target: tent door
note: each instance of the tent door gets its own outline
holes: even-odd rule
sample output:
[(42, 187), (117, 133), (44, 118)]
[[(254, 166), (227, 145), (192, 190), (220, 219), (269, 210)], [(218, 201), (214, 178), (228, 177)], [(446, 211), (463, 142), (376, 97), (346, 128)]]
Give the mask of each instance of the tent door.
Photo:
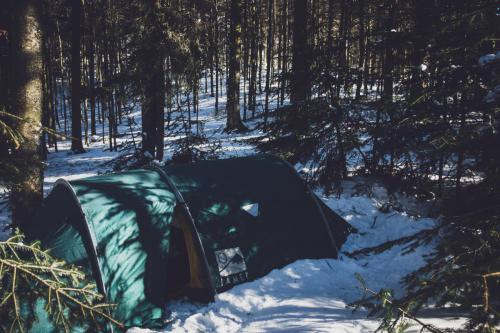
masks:
[(167, 299), (171, 299), (185, 296), (196, 301), (207, 302), (212, 299), (210, 291), (211, 286), (204, 268), (204, 258), (202, 253), (197, 245), (195, 231), (190, 228), (189, 223), (183, 208), (178, 204), (174, 210), (173, 218), (171, 226), (171, 239), (168, 263), (167, 290)]

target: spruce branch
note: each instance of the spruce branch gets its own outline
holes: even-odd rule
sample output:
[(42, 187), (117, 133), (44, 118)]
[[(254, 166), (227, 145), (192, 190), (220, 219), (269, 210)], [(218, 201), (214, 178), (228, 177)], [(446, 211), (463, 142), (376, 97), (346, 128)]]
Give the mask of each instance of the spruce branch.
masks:
[(355, 277), (360, 283), (364, 293), (368, 293), (380, 301), (384, 311), (389, 312), (394, 308), (399, 312), (399, 316), (393, 318), (392, 316), (386, 317), (384, 321), (378, 329), (386, 329), (390, 332), (403, 332), (408, 327), (404, 321), (405, 318), (408, 318), (419, 324), (422, 328), (421, 333), (425, 329), (432, 333), (444, 333), (443, 331), (430, 324), (426, 324), (406, 310), (395, 304), (391, 299), (391, 291), (383, 289), (378, 293), (368, 287), (364, 279), (359, 273), (355, 273)]
[[(29, 305), (31, 312), (28, 317), (32, 318), (34, 314), (34, 303), (39, 299), (45, 299), (45, 310), (51, 319), (53, 324), (66, 332), (70, 332), (73, 327), (78, 324), (90, 325), (90, 327), (98, 328), (109, 323), (123, 329), (123, 324), (111, 316), (110, 311), (116, 305), (103, 302), (103, 296), (96, 291), (95, 284), (86, 281), (86, 275), (79, 269), (53, 257), (46, 251), (41, 249), (39, 242), (25, 245), (23, 235), (17, 234), (7, 240), (0, 243), (0, 311), (2, 318), (7, 318), (8, 322), (0, 324), (4, 329), (8, 328), (9, 333), (16, 330), (23, 332), (27, 330), (26, 323), (26, 314), (22, 314), (21, 307), (25, 305)], [(75, 317), (79, 312), (84, 318)]]

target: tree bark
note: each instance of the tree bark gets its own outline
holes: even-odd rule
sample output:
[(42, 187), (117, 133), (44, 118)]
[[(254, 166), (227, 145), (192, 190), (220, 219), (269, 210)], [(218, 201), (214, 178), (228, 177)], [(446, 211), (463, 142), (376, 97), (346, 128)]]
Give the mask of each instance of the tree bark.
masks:
[(282, 59), (281, 75), (280, 98), (280, 105), (283, 105), (285, 96), (285, 92), (287, 85), (287, 80), (288, 72), (287, 74), (288, 62), (288, 28), (289, 30), (288, 21), (288, 0), (283, 0), (282, 13), (282, 55), (281, 53)]
[(294, 11), (293, 34), (292, 59), (291, 92), (290, 101), (293, 103), (301, 102), (307, 99), (310, 92), (310, 82), (309, 73), (310, 67), (308, 53), (308, 35), (307, 30), (308, 15), (307, 0), (294, 0)]
[(219, 111), (219, 83), (220, 67), (219, 63), (220, 59), (219, 52), (219, 30), (218, 17), (217, 0), (214, 0), (214, 18), (215, 22), (214, 35), (214, 46), (215, 68), (215, 114), (217, 115)]
[(414, 22), (414, 29), (413, 48), (411, 58), (411, 71), (410, 94), (410, 102), (413, 102), (422, 95), (423, 91), (422, 72), (421, 67), (425, 55), (426, 41), (428, 36), (427, 33), (433, 31), (433, 24), (429, 17), (432, 17), (432, 1), (419, 1), (417, 0), (413, 2), (415, 7)]
[(359, 38), (358, 36), (359, 50), (358, 67), (357, 74), (356, 89), (355, 98), (359, 100), (361, 93), (361, 88), (363, 81), (365, 62), (365, 22), (364, 18), (365, 14), (365, 0), (359, 0), (358, 7), (359, 5)]
[(253, 25), (253, 29), (251, 29), (251, 42), (250, 49), (251, 47), (250, 67), (250, 71), (249, 96), (249, 109), (251, 112), (252, 119), (255, 115), (256, 107), (257, 77), (258, 63), (258, 47), (257, 42), (259, 26), (259, 18), (256, 16), (259, 12), (256, 7), (256, 0), (251, 0), (251, 9)]
[(42, 58), (42, 35), (40, 23), (40, 2), (36, 0), (17, 0), (12, 2), (12, 25), (10, 31), (11, 48), (10, 59), (11, 81), (11, 110), (25, 121), (16, 122), (16, 129), (23, 137), (25, 141), (14, 153), (15, 159), (21, 161), (17, 166), (19, 171), (16, 176), (10, 199), (12, 210), (13, 225), (22, 227), (28, 223), (32, 213), (42, 200), (43, 169), (40, 157), (41, 153), (40, 139), (41, 135), (42, 107), (42, 77), (43, 73)]
[(273, 16), (274, 0), (269, 0), (268, 5), (268, 35), (266, 55), (266, 73), (265, 96), (264, 121), (264, 126), (266, 126), (268, 117), (269, 109), (269, 98), (271, 87), (270, 89), (271, 79), (271, 73), (273, 53), (273, 38), (274, 40), (273, 31)]
[(82, 143), (82, 129), (81, 125), (82, 121), (81, 114), (81, 39), (82, 31), (81, 26), (82, 20), (83, 8), (81, 0), (71, 0), (71, 26), (72, 30), (71, 37), (71, 100), (72, 106), (71, 133), (72, 139), (71, 150), (76, 153), (83, 153), (84, 151)]
[(148, 59), (144, 59), (143, 68), (145, 76), (144, 92), (142, 108), (143, 114), (143, 152), (151, 157), (160, 161), (163, 160), (164, 148), (164, 126), (165, 122), (164, 115), (165, 100), (164, 96), (165, 90), (164, 57), (163, 46), (160, 41), (163, 39), (163, 34), (157, 13), (160, 5), (159, 0), (148, 0), (149, 6), (147, 10), (147, 22), (151, 25), (146, 40)]
[(226, 108), (227, 114), (226, 131), (240, 131), (246, 129), (241, 120), (239, 101), (241, 49), (241, 0), (231, 0), (229, 17), (230, 21), (230, 29), (228, 37), (229, 57), (228, 61), (229, 67), (229, 75), (227, 81), (227, 104)]
[(89, 71), (89, 86), (88, 90), (90, 99), (90, 125), (91, 135), (96, 135), (96, 111), (95, 88), (95, 27), (95, 22), (94, 15), (93, 11), (89, 16), (90, 20), (90, 35), (88, 39), (89, 43), (88, 49)]

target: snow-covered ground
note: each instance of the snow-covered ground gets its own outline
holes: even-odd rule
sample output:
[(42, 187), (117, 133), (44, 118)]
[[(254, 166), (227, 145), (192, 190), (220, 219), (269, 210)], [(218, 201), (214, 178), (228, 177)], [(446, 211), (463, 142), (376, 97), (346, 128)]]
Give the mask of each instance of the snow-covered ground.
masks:
[[(362, 276), (370, 289), (392, 288), (397, 296), (402, 294), (400, 282), (402, 277), (424, 264), (423, 256), (432, 250), (432, 245), (418, 248), (415, 252), (402, 256), (403, 249), (401, 245), (379, 254), (363, 257), (357, 260), (341, 254), (340, 259), (300, 260), (283, 268), (275, 270), (261, 279), (243, 284), (218, 295), (216, 302), (208, 305), (199, 305), (181, 301), (172, 302), (166, 306), (171, 312), (171, 322), (163, 332), (334, 332), (354, 333), (365, 332), (374, 332), (379, 324), (379, 319), (367, 317), (367, 311), (363, 309), (355, 311), (348, 304), (362, 298), (364, 292), (355, 277), (356, 272)], [(383, 189), (379, 188), (379, 195), (371, 198), (363, 196), (353, 197), (348, 192), (339, 197), (323, 198), (328, 205), (358, 229), (359, 233), (350, 235), (341, 251), (346, 252), (373, 246), (435, 226), (436, 221), (428, 218), (417, 219), (400, 212), (381, 213), (377, 207), (386, 196)], [(458, 328), (466, 320), (438, 310), (423, 313), (422, 321), (443, 328)], [(134, 328), (127, 333), (145, 333), (154, 331)], [(421, 327), (414, 325), (408, 332), (419, 332)]]
[[(379, 254), (354, 259), (342, 254), (339, 259), (301, 260), (274, 271), (260, 279), (240, 285), (218, 295), (215, 302), (207, 305), (195, 304), (188, 301), (176, 301), (166, 305), (172, 316), (162, 332), (347, 332), (374, 332), (379, 325), (380, 319), (367, 317), (366, 309), (354, 311), (348, 304), (360, 299), (364, 294), (354, 274), (360, 274), (372, 290), (391, 287), (398, 296), (402, 293), (400, 282), (402, 277), (424, 264), (423, 256), (432, 250), (433, 244), (418, 248), (414, 253), (402, 255), (402, 246), (398, 246)], [(373, 246), (435, 226), (437, 221), (427, 218), (415, 218), (402, 211), (381, 212), (378, 207), (389, 199), (383, 187), (378, 186), (371, 197), (363, 196), (353, 196), (353, 181), (343, 183), (345, 191), (340, 197), (321, 197), (328, 205), (358, 229), (359, 233), (350, 235), (342, 249), (343, 253)], [(61, 141), (59, 145), (59, 152), (50, 151), (45, 172), (44, 189), (46, 194), (58, 178), (75, 179), (111, 171), (110, 161), (123, 153), (107, 151), (107, 142), (93, 142), (88, 145), (84, 154), (70, 154), (70, 141)], [(224, 133), (225, 119), (224, 114), (215, 116), (213, 98), (203, 94), (200, 99), (200, 112), (197, 118), (204, 124), (200, 128), (211, 141), (218, 141), (221, 145), (221, 157), (248, 155), (255, 153), (255, 148), (246, 140), (261, 135), (259, 129), (242, 134)], [(447, 313), (430, 310), (422, 314), (422, 321), (441, 327), (458, 328), (466, 320)], [(1, 234), (2, 227), (9, 222), (9, 212), (5, 201), (0, 201), (0, 237), (5, 237), (6, 233)], [(173, 152), (171, 142), (177, 137), (167, 136), (165, 140), (166, 159), (170, 158)], [(131, 113), (138, 125), (133, 131), (140, 131), (140, 112)], [(143, 333), (152, 331), (133, 327), (128, 333)], [(127, 125), (119, 126), (119, 133), (131, 131)], [(119, 145), (130, 138), (125, 136), (118, 139)], [(246, 122), (249, 128), (254, 130), (256, 123)], [(420, 332), (419, 326), (413, 326), (410, 332)], [(220, 109), (224, 110), (224, 99), (220, 99)], [(416, 209), (413, 203), (410, 211)]]

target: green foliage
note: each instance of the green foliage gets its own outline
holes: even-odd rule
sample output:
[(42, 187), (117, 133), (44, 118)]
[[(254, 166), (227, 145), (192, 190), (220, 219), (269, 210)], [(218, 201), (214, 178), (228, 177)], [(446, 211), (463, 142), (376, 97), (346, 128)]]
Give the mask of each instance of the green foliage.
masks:
[[(429, 304), (458, 307), (471, 314), (466, 329), (470, 332), (495, 332), (500, 324), (500, 156), (500, 111), (499, 107), (500, 63), (493, 21), (498, 18), (496, 4), (490, 0), (474, 1), (417, 1), (398, 4), (396, 10), (412, 16), (396, 24), (389, 44), (384, 33), (384, 18), (372, 33), (381, 38), (373, 47), (381, 58), (382, 66), (394, 65), (390, 73), (375, 72), (381, 88), (390, 90), (388, 98), (383, 90), (373, 94), (381, 97), (378, 101), (365, 103), (365, 108), (348, 108), (350, 96), (346, 95), (340, 103), (343, 108), (313, 101), (306, 104), (288, 106), (277, 110), (275, 122), (261, 148), (281, 152), (293, 163), (300, 162), (311, 170), (314, 180), (328, 189), (342, 178), (345, 159), (350, 162), (350, 174), (361, 173), (391, 181), (402, 190), (428, 194), (427, 198), (432, 198), (443, 218), (439, 228), (350, 254), (356, 256), (382, 251), (394, 245), (408, 244), (407, 252), (426, 242), (435, 241), (438, 245), (423, 267), (405, 278), (406, 296), (387, 302), (390, 292), (383, 290), (371, 299), (380, 314), (384, 314), (383, 329), (396, 329), (404, 316), (413, 315)], [(323, 90), (334, 84), (338, 76), (327, 73)], [(419, 3), (428, 5), (423, 14), (415, 18)], [(337, 139), (338, 127), (344, 143), (341, 148)], [(486, 54), (490, 54), (489, 61), (479, 60)], [(379, 9), (386, 7), (391, 2), (383, 1)], [(421, 31), (410, 25), (421, 23)], [(320, 68), (317, 73), (326, 73)]]
[(51, 324), (59, 331), (70, 332), (73, 327), (85, 327), (93, 331), (102, 331), (107, 324), (111, 324), (121, 327), (121, 323), (112, 318), (110, 311), (114, 305), (103, 302), (103, 296), (97, 292), (94, 284), (88, 283), (86, 275), (79, 269), (53, 257), (47, 251), (42, 250), (39, 243), (25, 244), (23, 235), (18, 233), (7, 240), (0, 242), (0, 305), (1, 330), (7, 332), (27, 332), (36, 319), (37, 307), (42, 300), (44, 309), (49, 316)]
[(416, 304), (416, 308), (420, 308), (430, 301), (435, 301), (437, 306), (452, 304), (458, 305), (472, 313), (466, 329), (472, 332), (495, 332), (497, 327), (500, 323), (500, 278), (494, 274), (500, 271), (500, 195), (498, 190), (500, 183), (487, 179), (482, 184), (467, 188), (467, 194), (468, 200), (462, 206), (453, 208), (443, 222), (445, 227), (442, 237), (434, 253), (428, 258), (425, 266), (404, 279), (408, 294), (398, 302), (403, 305), (412, 302)]
[[(5, 145), (1, 148), (8, 150), (5, 152), (0, 152), (5, 154), (4, 158), (0, 159), (0, 181), (9, 184), (15, 181), (20, 172), (19, 166), (26, 162), (15, 158), (15, 151), (19, 149), (25, 140), (25, 139), (18, 130), (18, 127), (24, 124), (28, 126), (37, 126), (29, 119), (23, 118), (0, 109), (0, 139), (5, 141), (0, 144), (0, 146)], [(58, 136), (58, 134), (52, 130), (46, 127), (42, 127), (42, 131), (51, 135)]]
[(421, 326), (421, 332), (427, 331), (433, 333), (442, 333), (442, 331), (431, 325), (424, 323), (411, 314), (411, 310), (412, 304), (408, 304), (405, 308), (400, 307), (398, 303), (393, 300), (393, 291), (389, 289), (381, 289), (378, 293), (370, 289), (363, 278), (359, 273), (355, 273), (355, 277), (361, 285), (363, 291), (363, 295), (362, 299), (352, 304), (357, 308), (361, 306), (368, 306), (372, 309), (370, 313), (372, 314), (378, 314), (382, 316), (382, 321), (376, 332), (399, 333), (406, 332), (408, 328), (410, 328), (411, 321)]
[(361, 145), (353, 129), (355, 121), (345, 110), (346, 106), (337, 105), (332, 107), (325, 99), (316, 99), (298, 104), (281, 107), (275, 111), (275, 121), (270, 125), (266, 136), (259, 140), (258, 146), (261, 150), (281, 155), (293, 164), (301, 163), (311, 171), (306, 176), (310, 182), (324, 186), (326, 192), (330, 192), (333, 185), (338, 185), (339, 180), (347, 176), (347, 155), (351, 153)]
[(216, 141), (212, 141), (201, 135), (190, 134), (173, 142), (174, 150), (172, 155), (171, 162), (179, 164), (190, 163), (203, 160), (215, 160), (219, 158), (220, 153), (222, 146), (220, 142)]
[(20, 122), (25, 120), (17, 116), (4, 111), (0, 111), (0, 132), (5, 139), (11, 142), (15, 148), (19, 147), (23, 141), (23, 137), (19, 133), (19, 132), (9, 123), (13, 121)]
[[(396, 313), (394, 309), (404, 309), (406, 316), (416, 316), (419, 310), (431, 303), (438, 307), (453, 305), (471, 314), (466, 327), (468, 332), (494, 333), (500, 323), (500, 177), (490, 177), (479, 184), (468, 186), (463, 194), (465, 198), (458, 207), (455, 199), (451, 199), (443, 204), (449, 208), (439, 228), (419, 233), (412, 237), (406, 237), (349, 254), (355, 257), (383, 251), (395, 245), (408, 244), (407, 251), (414, 249), (417, 245), (438, 239), (436, 250), (426, 258), (426, 265), (405, 277), (403, 282), (407, 292), (402, 298), (393, 300), (389, 308), (381, 298), (388, 296), (387, 290), (372, 294), (377, 297), (364, 298), (356, 304), (373, 307), (372, 314), (384, 314), (381, 329), (396, 327), (403, 317), (403, 312)], [(361, 279), (364, 291), (369, 290)]]

